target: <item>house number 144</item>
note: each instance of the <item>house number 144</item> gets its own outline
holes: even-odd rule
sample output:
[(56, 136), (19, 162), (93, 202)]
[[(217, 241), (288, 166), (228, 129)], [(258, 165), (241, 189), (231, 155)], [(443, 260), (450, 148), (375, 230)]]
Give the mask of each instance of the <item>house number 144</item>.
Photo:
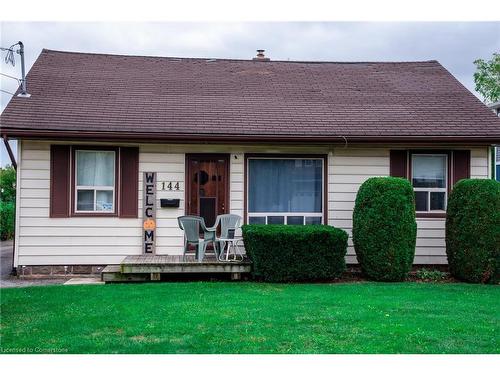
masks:
[(170, 190), (168, 191), (176, 190), (180, 190), (180, 187), (179, 182), (162, 182), (161, 185), (161, 190)]

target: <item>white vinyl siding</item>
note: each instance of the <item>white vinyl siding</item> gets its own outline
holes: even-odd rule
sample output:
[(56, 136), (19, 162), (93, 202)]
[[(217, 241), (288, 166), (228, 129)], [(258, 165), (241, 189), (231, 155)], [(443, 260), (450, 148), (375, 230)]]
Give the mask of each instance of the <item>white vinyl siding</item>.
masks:
[(489, 151), (487, 147), (477, 148), (471, 149), (471, 178), (478, 178), (480, 179), (489, 178), (490, 174), (490, 166), (488, 162), (489, 158)]
[[(235, 214), (241, 217), (245, 216), (244, 215), (244, 153), (234, 153), (230, 155), (230, 204), (229, 209), (231, 214)], [(241, 236), (241, 230), (237, 230), (235, 234), (236, 238)]]
[[(354, 145), (347, 147), (307, 147), (200, 145), (140, 145), (139, 168), (139, 219), (126, 219), (114, 217), (91, 217), (49, 218), (50, 180), (50, 142), (32, 141), (19, 141), (18, 200), (15, 265), (99, 264), (118, 264), (126, 255), (136, 255), (141, 253), (142, 230), (142, 172), (147, 171), (157, 172), (158, 182), (180, 182), (180, 191), (157, 191), (157, 254), (182, 254), (182, 233), (177, 224), (177, 217), (184, 214), (185, 174), (185, 153), (224, 152), (230, 153), (230, 212), (243, 216), (244, 202), (244, 153), (262, 153), (270, 150), (287, 154), (328, 154), (328, 223), (352, 233), (352, 212), (357, 191), (362, 182), (373, 176), (389, 176), (389, 152), (392, 147), (363, 147)], [(445, 219), (426, 219), (418, 218), (418, 234), (415, 264), (446, 264), (444, 232)], [(471, 147), (471, 178), (488, 178), (490, 171), (487, 147)], [(160, 198), (180, 198), (180, 208), (160, 209)], [(355, 256), (350, 237), (347, 258), (348, 263), (355, 263)]]
[(19, 218), (17, 222), (19, 226), (16, 235), (16, 251), (15, 264), (23, 265), (92, 264), (98, 265), (118, 263), (124, 256), (138, 253), (136, 244), (141, 240), (141, 219), (121, 219), (114, 217), (102, 217), (84, 218), (80, 217), (60, 218), (49, 218), (50, 182), (50, 142), (22, 141), (17, 144), (20, 149), (20, 162), (19, 169), (20, 181), (18, 185), (19, 205)]
[(356, 263), (356, 259), (352, 239), (352, 211), (353, 211), (357, 192), (362, 183), (371, 177), (378, 176), (389, 176), (389, 149), (342, 148), (336, 148), (329, 154), (328, 161), (329, 174), (328, 179), (328, 224), (341, 228), (347, 231), (349, 235), (347, 254), (346, 261), (349, 263)]
[[(336, 148), (329, 156), (329, 209), (328, 218), (329, 224), (346, 230), (349, 234), (349, 244), (346, 261), (350, 263), (356, 263), (356, 259), (352, 239), (352, 213), (357, 192), (361, 184), (370, 177), (377, 176), (389, 176), (389, 165), (390, 161), (389, 154), (391, 148), (353, 148)], [(445, 225), (445, 218), (417, 218), (417, 239), (414, 264), (446, 264)], [(471, 178), (488, 178), (488, 147), (471, 148)]]
[[(179, 182), (179, 191), (157, 191), (157, 207), (160, 207), (160, 198), (180, 198), (180, 208), (157, 209), (157, 235), (156, 248), (157, 254), (182, 254), (183, 235), (178, 226), (177, 217), (184, 215), (185, 153), (190, 151), (191, 147), (173, 147), (162, 145), (141, 145), (139, 157), (139, 219), (126, 219), (114, 217), (83, 217), (49, 218), (50, 184), (50, 142), (20, 141), (19, 146), (20, 153), (19, 184), (18, 222), (19, 228), (16, 234), (16, 265), (96, 264), (118, 264), (126, 255), (137, 255), (141, 253), (142, 229), (142, 172), (157, 172), (157, 182)], [(244, 153), (231, 153), (230, 166), (230, 212), (243, 216), (243, 197)]]

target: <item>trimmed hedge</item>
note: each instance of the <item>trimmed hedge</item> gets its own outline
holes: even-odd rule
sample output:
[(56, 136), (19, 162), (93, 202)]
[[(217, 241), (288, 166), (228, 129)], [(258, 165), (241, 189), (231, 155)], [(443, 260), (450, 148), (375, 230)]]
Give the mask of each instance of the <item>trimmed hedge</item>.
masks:
[(253, 275), (257, 278), (272, 282), (283, 282), (307, 280), (330, 279), (339, 277), (345, 269), (345, 258), (347, 247), (348, 234), (340, 229), (325, 225), (292, 226), (288, 225), (244, 225), (242, 229), (246, 252), (253, 263)]
[(375, 177), (369, 179), (362, 184), (357, 194), (353, 216), (353, 241), (357, 259), (364, 274), (371, 279), (382, 281), (399, 281), (405, 279), (412, 266), (415, 252), (417, 226), (415, 216), (414, 191), (408, 180), (402, 178), (388, 177)]
[(478, 179), (465, 179), (459, 181), (454, 187), (448, 201), (446, 228), (446, 250), (450, 271), (453, 276), (459, 279), (475, 283), (500, 282), (500, 183), (494, 180)]
[(0, 201), (0, 239), (3, 240), (12, 239), (14, 235), (15, 206), (14, 202), (6, 202)]

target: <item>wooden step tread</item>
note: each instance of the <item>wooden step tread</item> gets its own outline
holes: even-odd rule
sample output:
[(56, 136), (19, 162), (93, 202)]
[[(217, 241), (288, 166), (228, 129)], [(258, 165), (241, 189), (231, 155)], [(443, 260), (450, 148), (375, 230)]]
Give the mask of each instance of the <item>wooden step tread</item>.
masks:
[(179, 255), (140, 255), (136, 256), (127, 256), (121, 263), (122, 266), (137, 265), (167, 265), (172, 264), (179, 265), (208, 264), (218, 265), (227, 264), (233, 264), (248, 265), (252, 262), (246, 257), (242, 260), (233, 261), (229, 262), (219, 261), (213, 256), (207, 256), (200, 262), (196, 259), (194, 255), (185, 255), (187, 256)]
[(121, 272), (121, 268), (120, 265), (108, 265), (100, 272), (103, 273), (117, 273)]

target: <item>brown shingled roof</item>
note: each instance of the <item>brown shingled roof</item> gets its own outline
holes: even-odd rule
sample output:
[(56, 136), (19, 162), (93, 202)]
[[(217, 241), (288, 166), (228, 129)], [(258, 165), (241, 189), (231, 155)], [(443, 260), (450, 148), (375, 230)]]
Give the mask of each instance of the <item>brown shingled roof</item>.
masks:
[(232, 139), (343, 139), (374, 140), (406, 138), (439, 139), (449, 138), (500, 141), (500, 120), (436, 61), (412, 62), (362, 62), (356, 63), (268, 61), (128, 56), (63, 52), (43, 50), (28, 75), (28, 90), (30, 98), (13, 97), (1, 116), (2, 134), (21, 137), (36, 132), (41, 136), (78, 134), (99, 137), (173, 138)]

